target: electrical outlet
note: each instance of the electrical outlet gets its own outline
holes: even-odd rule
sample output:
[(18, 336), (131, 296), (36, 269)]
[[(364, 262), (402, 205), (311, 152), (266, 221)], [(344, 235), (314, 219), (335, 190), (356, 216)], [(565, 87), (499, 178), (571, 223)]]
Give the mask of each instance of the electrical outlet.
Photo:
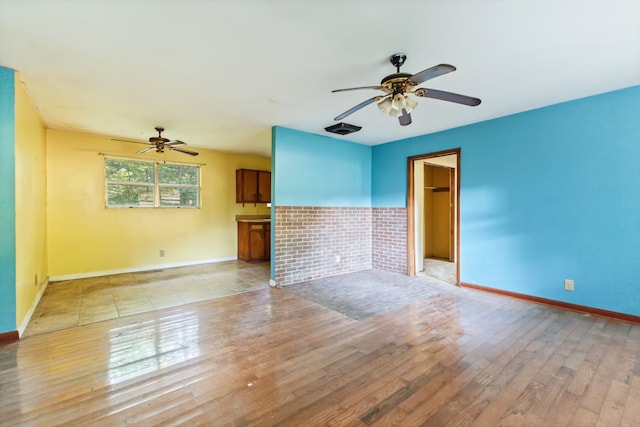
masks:
[(165, 255), (165, 250), (160, 250), (159, 252), (159, 256), (162, 257), (166, 256)]
[(340, 255), (336, 255), (335, 258), (335, 262), (338, 263), (341, 261), (341, 257)]
[(570, 279), (565, 279), (564, 282), (564, 286), (565, 290), (572, 291), (574, 291), (574, 280)]

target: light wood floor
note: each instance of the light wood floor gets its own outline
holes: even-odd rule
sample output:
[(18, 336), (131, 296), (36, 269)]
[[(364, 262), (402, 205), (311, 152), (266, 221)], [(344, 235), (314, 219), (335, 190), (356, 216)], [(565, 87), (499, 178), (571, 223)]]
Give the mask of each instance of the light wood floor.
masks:
[(638, 426), (640, 418), (640, 326), (597, 318), (473, 290), (444, 286), (428, 298), (396, 310), (358, 321), (280, 289), (266, 289), (114, 319), (30, 337), (0, 347), (0, 425), (110, 425), (311, 426), (317, 425), (382, 426)]

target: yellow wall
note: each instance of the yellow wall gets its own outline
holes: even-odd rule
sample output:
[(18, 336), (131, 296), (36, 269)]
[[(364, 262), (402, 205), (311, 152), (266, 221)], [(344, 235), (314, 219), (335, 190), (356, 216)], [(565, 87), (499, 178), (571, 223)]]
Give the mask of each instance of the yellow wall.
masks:
[(433, 193), (433, 202), (432, 245), (432, 256), (438, 258), (449, 259), (450, 236), (449, 203), (450, 194), (448, 192), (439, 192)]
[[(450, 225), (450, 191), (434, 191), (427, 189), (425, 191), (425, 257), (431, 257), (449, 259), (451, 223)], [(449, 187), (449, 168), (429, 165), (425, 165), (425, 187), (434, 187), (445, 188)]]
[[(149, 266), (235, 257), (237, 253), (237, 233), (235, 214), (269, 214), (270, 210), (264, 205), (235, 204), (235, 169), (240, 168), (271, 169), (271, 160), (267, 157), (251, 156), (219, 152), (188, 146), (201, 154), (197, 158), (169, 151), (166, 155), (151, 153), (136, 155), (141, 146), (129, 143), (112, 141), (110, 137), (76, 132), (47, 130), (48, 185), (48, 235), (49, 273), (51, 277), (137, 268)], [(98, 153), (104, 153), (143, 159), (162, 159), (190, 163), (205, 163), (201, 168), (202, 196), (201, 209), (145, 209), (141, 208), (123, 209), (105, 208), (104, 157)], [(165, 257), (160, 257), (160, 250), (165, 250)]]
[(28, 97), (25, 90), (16, 73), (15, 88), (15, 132), (15, 166), (16, 238), (16, 324), (20, 326), (48, 277), (47, 264), (46, 193), (47, 172), (46, 161), (46, 131)]
[(432, 182), (433, 180), (433, 166), (428, 165), (424, 165), (424, 239), (423, 237), (424, 245), (424, 252), (423, 254), (424, 258), (429, 258), (433, 256), (433, 211), (433, 191), (427, 187), (433, 186)]

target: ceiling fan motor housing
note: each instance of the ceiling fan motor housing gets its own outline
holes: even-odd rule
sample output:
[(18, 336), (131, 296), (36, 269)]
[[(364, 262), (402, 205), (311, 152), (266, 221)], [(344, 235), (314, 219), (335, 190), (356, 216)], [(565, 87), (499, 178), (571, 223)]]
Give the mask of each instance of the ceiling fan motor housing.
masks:
[(158, 133), (158, 137), (154, 136), (149, 138), (149, 142), (152, 143), (165, 143), (170, 141), (169, 139), (162, 137), (161, 133), (165, 130), (163, 127), (155, 127), (155, 129)]
[(405, 73), (394, 73), (383, 78), (381, 82), (382, 89), (389, 93), (404, 93), (410, 84), (409, 78), (413, 74)]

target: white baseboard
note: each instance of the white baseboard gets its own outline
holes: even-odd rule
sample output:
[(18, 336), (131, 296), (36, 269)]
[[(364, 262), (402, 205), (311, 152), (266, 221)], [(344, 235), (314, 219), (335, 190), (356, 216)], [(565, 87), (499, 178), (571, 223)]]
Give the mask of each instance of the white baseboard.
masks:
[(46, 279), (43, 285), (32, 303), (30, 308), (20, 325), (19, 324), (17, 330), (19, 338), (21, 337), (29, 323), (34, 312), (45, 290), (50, 282), (50, 280)]
[(135, 267), (123, 269), (105, 270), (101, 271), (87, 272), (73, 274), (54, 276), (49, 277), (49, 282), (53, 282), (78, 279), (103, 276), (128, 273), (142, 272), (152, 270), (187, 266), (204, 264), (209, 263), (214, 263), (237, 260), (237, 257), (226, 257), (200, 260), (163, 264)]

